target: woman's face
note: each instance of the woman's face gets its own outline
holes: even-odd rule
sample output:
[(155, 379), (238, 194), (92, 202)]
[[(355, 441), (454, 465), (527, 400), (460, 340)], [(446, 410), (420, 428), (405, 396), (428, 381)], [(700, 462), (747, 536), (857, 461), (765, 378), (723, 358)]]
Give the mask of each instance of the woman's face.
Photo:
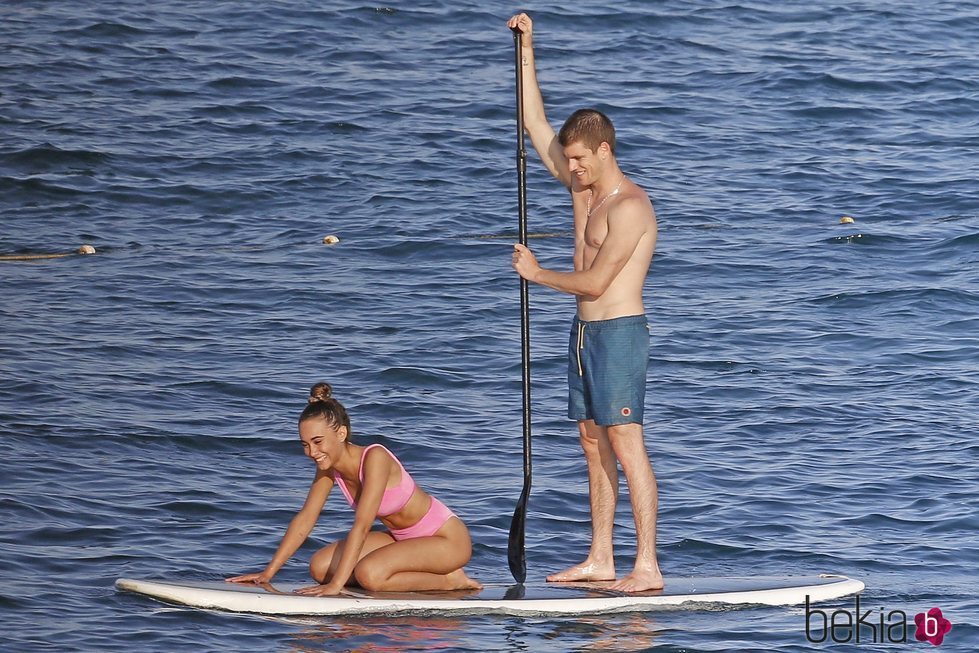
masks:
[(320, 417), (306, 420), (299, 424), (299, 434), (305, 454), (313, 460), (319, 469), (327, 471), (333, 468), (343, 452), (348, 430), (343, 426), (336, 428)]

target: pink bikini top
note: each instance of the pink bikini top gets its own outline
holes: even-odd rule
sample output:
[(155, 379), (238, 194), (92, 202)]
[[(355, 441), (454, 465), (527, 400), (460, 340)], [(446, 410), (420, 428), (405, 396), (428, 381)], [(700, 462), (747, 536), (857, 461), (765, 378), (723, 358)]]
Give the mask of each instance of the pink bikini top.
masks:
[[(365, 448), (362, 454), (359, 472), (359, 478), (362, 486), (364, 478), (364, 461), (368, 452), (373, 448), (379, 447), (388, 453), (399, 466), (401, 473), (401, 480), (396, 487), (385, 489), (377, 512), (377, 516), (384, 517), (399, 512), (408, 502), (413, 494), (416, 484), (396, 456), (380, 444), (373, 444)], [(335, 474), (334, 479), (352, 508), (356, 509), (357, 503), (339, 474)]]

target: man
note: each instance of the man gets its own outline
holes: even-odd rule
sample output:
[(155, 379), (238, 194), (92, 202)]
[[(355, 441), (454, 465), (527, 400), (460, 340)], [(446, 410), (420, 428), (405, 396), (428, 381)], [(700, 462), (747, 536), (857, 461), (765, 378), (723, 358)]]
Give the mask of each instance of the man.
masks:
[(575, 239), (573, 272), (561, 272), (542, 268), (529, 248), (516, 244), (511, 264), (522, 278), (577, 297), (577, 315), (573, 322), (569, 350), (569, 417), (576, 420), (588, 470), (592, 539), (588, 557), (581, 563), (548, 577), (551, 582), (609, 580), (616, 579), (612, 534), (619, 482), (617, 461), (622, 467), (630, 493), (637, 534), (637, 554), (633, 572), (612, 585), (613, 589), (632, 592), (663, 588), (663, 580), (656, 557), (657, 487), (645, 447), (642, 428), (649, 336), (642, 294), (643, 286), (655, 247), (658, 229), (649, 196), (620, 170), (615, 159), (615, 134), (610, 120), (592, 108), (574, 112), (556, 136), (546, 117), (535, 69), (530, 16), (521, 13), (509, 19), (508, 26), (522, 33), (523, 116), (526, 131), (546, 168), (571, 191)]

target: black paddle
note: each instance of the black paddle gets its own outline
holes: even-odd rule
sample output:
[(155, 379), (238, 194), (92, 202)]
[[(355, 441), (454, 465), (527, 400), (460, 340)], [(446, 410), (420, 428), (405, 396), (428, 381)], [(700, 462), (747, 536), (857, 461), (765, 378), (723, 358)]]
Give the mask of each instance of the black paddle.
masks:
[[(508, 562), (511, 573), (518, 584), (526, 580), (525, 525), (532, 477), (531, 454), (530, 350), (529, 291), (529, 283), (521, 277), (520, 282), (522, 351), (523, 421), (523, 467), (524, 477), (523, 488), (511, 522), (508, 545)], [(516, 93), (518, 201), (519, 215), (519, 243), (527, 246), (526, 169), (526, 157), (522, 109), (523, 91), (521, 63), (522, 32), (513, 28), (515, 49)]]

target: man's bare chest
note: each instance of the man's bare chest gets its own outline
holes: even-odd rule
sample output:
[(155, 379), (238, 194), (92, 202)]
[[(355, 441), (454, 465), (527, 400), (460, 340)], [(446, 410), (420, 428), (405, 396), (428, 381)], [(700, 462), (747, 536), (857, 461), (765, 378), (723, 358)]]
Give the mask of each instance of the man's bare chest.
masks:
[(608, 226), (607, 215), (603, 213), (602, 215), (594, 215), (584, 220), (581, 241), (585, 247), (597, 250), (602, 246), (608, 234)]

